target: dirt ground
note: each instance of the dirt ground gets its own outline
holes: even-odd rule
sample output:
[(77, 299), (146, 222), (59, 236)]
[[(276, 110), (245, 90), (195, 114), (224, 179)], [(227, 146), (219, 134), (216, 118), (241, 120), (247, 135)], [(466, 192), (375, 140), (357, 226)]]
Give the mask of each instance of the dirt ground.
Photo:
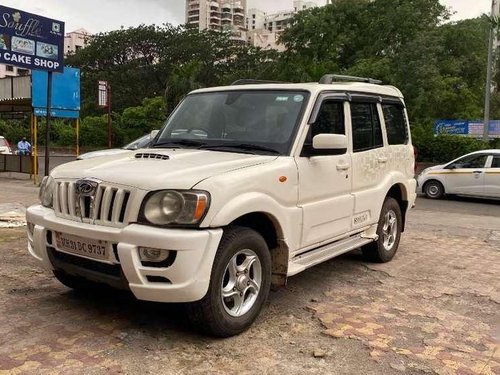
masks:
[[(75, 293), (61, 285), (46, 272), (38, 268), (27, 252), (24, 228), (0, 229), (0, 374), (348, 374), (500, 374), (500, 203), (463, 200), (429, 201), (419, 199), (418, 206), (411, 215), (398, 254), (392, 263), (380, 265), (363, 262), (358, 251), (318, 266), (290, 279), (288, 286), (271, 294), (264, 311), (251, 329), (238, 337), (216, 340), (196, 333), (190, 326), (181, 306), (139, 302), (127, 293), (105, 289), (86, 294)], [(36, 201), (36, 190), (27, 183), (0, 180), (0, 205), (18, 202), (27, 205)]]

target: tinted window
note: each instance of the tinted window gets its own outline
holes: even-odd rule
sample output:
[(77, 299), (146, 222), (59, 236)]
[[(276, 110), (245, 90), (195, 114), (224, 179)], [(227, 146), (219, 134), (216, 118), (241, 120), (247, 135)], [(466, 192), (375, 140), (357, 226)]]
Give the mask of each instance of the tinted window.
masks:
[(380, 121), (379, 118), (376, 104), (370, 103), (351, 103), (351, 107), (352, 127), (354, 152), (358, 152), (380, 147), (383, 147), (383, 140)]
[(473, 155), (462, 158), (450, 165), (451, 168), (462, 169), (467, 169), (484, 168), (485, 166), (486, 160), (488, 156), (486, 155)]
[(407, 126), (403, 107), (398, 105), (390, 104), (383, 104), (382, 107), (387, 131), (388, 141), (389, 145), (406, 144), (409, 139), (408, 134), (408, 130)]
[(316, 121), (312, 126), (312, 137), (313, 137), (319, 134), (336, 134), (345, 135), (345, 129), (343, 107), (343, 103), (336, 101), (325, 101), (322, 105)]
[(493, 157), (492, 166), (490, 167), (495, 168), (500, 168), (500, 156), (495, 156)]

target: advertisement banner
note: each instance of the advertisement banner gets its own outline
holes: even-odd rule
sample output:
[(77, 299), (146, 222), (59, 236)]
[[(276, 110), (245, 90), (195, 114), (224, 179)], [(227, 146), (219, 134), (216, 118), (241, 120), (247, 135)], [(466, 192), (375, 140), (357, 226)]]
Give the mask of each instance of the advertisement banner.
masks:
[(63, 72), (64, 48), (64, 22), (51, 19), (19, 10), (0, 5), (0, 63), (28, 69), (59, 72)]
[[(458, 135), (476, 138), (483, 138), (484, 124), (482, 120), (437, 120), (434, 125), (434, 134), (439, 135), (443, 134)], [(500, 120), (491, 120), (489, 124), (489, 139), (500, 138)]]

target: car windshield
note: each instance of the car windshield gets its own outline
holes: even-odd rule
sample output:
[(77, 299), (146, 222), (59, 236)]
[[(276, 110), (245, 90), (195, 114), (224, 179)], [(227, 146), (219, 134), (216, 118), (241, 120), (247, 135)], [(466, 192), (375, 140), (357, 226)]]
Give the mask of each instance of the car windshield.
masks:
[(150, 144), (151, 138), (150, 134), (147, 135), (142, 137), (123, 147), (125, 149), (130, 150), (134, 150), (142, 148), (145, 148)]
[(234, 91), (214, 92), (188, 95), (170, 117), (153, 147), (168, 147), (210, 149), (215, 151), (238, 152), (257, 154), (270, 154), (283, 155), (289, 153), (298, 126), (309, 98), (309, 93), (301, 91), (288, 91), (266, 90), (244, 91)]

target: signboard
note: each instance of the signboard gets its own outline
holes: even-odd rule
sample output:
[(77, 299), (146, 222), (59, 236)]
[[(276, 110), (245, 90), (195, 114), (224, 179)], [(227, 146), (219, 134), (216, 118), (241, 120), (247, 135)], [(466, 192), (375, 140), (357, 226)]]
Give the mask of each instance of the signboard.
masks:
[(106, 81), (99, 81), (98, 84), (98, 106), (102, 108), (104, 108), (108, 106), (108, 82)]
[[(51, 114), (54, 117), (69, 118), (78, 118), (80, 109), (80, 69), (65, 67), (63, 73), (54, 75), (52, 83), (53, 88), (52, 91)], [(37, 116), (46, 116), (47, 112), (47, 91), (48, 73), (43, 71), (32, 71), (32, 105)]]
[(35, 70), (63, 72), (64, 48), (64, 22), (51, 19), (0, 5), (0, 63)]
[[(434, 129), (434, 134), (438, 135), (441, 134), (447, 134), (458, 135), (476, 138), (483, 138), (484, 125), (483, 121), (479, 120), (439, 120), (435, 122)], [(492, 120), (489, 124), (489, 138), (500, 138), (500, 120)]]

